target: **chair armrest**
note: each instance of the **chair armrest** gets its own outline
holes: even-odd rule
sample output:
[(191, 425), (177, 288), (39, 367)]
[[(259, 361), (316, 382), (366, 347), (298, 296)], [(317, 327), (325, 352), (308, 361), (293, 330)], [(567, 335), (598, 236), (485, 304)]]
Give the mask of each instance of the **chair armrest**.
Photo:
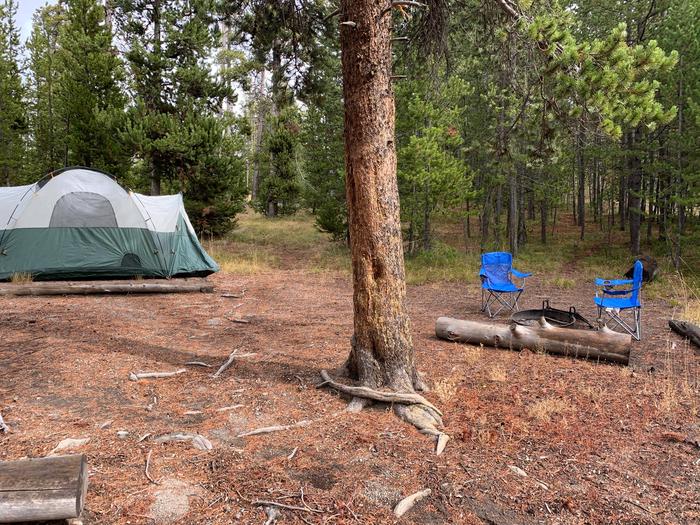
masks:
[(630, 280), (622, 279), (624, 280), (609, 279), (605, 279), (595, 278), (595, 286), (613, 286), (633, 284), (634, 280)]
[(526, 272), (521, 272), (513, 268), (512, 270), (511, 268), (511, 273), (515, 276), (519, 278), (524, 278), (528, 277), (532, 275), (532, 273)]

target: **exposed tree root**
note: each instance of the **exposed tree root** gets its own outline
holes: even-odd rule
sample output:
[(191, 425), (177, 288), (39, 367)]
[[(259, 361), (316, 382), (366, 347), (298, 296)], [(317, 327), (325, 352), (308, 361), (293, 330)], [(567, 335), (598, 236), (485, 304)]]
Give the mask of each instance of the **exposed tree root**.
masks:
[(328, 385), (337, 390), (353, 397), (359, 397), (390, 403), (398, 403), (412, 405), (416, 404), (424, 406), (433, 411), (437, 415), (442, 417), (442, 412), (425, 398), (419, 394), (415, 393), (405, 393), (381, 391), (365, 387), (358, 387), (346, 385), (337, 382), (331, 379), (328, 373), (323, 369), (320, 374), (324, 382), (319, 386)]
[(370, 400), (384, 402), (393, 404), (395, 414), (405, 421), (413, 425), (422, 433), (436, 438), (436, 451), (438, 455), (443, 451), (450, 437), (438, 429), (443, 426), (441, 411), (421, 395), (416, 393), (390, 392), (377, 390), (367, 387), (359, 387), (347, 385), (334, 381), (324, 369), (320, 373), (323, 380), (320, 386), (327, 385), (341, 392), (353, 396), (347, 411), (359, 412)]

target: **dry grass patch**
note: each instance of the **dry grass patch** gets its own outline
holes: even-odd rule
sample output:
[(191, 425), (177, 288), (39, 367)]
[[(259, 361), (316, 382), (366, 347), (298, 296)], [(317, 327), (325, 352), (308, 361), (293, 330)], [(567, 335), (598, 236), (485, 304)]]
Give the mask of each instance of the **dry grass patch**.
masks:
[(505, 382), (507, 379), (507, 373), (504, 367), (500, 364), (496, 364), (490, 368), (487, 372), (487, 376), (490, 381), (499, 382)]
[(12, 274), (10, 278), (10, 282), (17, 284), (24, 284), (28, 283), (33, 282), (33, 277), (31, 273), (25, 272), (18, 272)]
[(571, 404), (562, 398), (546, 398), (536, 402), (528, 408), (528, 414), (534, 419), (540, 421), (551, 421), (553, 416), (563, 415), (571, 410)]
[(465, 373), (462, 371), (457, 371), (455, 366), (452, 371), (451, 375), (448, 377), (438, 381), (434, 385), (433, 390), (437, 395), (441, 401), (446, 402), (451, 400), (456, 394), (459, 388), (460, 384), (464, 382), (465, 378)]

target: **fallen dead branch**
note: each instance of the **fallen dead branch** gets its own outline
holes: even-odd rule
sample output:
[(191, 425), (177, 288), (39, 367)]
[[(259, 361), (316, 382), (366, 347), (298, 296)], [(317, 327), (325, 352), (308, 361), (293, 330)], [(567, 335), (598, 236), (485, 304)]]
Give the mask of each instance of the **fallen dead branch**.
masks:
[(247, 290), (248, 289), (243, 289), (238, 293), (223, 293), (222, 292), (221, 297), (226, 298), (240, 298), (244, 297)]
[(286, 509), (306, 512), (313, 513), (323, 513), (326, 511), (309, 507), (302, 507), (290, 505), (285, 504), (273, 501), (261, 500), (257, 500), (252, 502), (253, 505), (262, 506), (273, 506)]
[(303, 420), (294, 424), (273, 426), (267, 427), (263, 427), (239, 434), (237, 437), (243, 437), (256, 435), (288, 430), (294, 428), (305, 427), (309, 425), (314, 422), (311, 420)]
[(238, 405), (227, 406), (216, 409), (217, 412), (224, 412), (228, 411), (233, 410), (244, 407), (244, 405), (240, 404), (236, 404)]
[(175, 433), (167, 434), (156, 437), (154, 441), (159, 443), (185, 441), (190, 441), (194, 447), (200, 450), (212, 450), (214, 445), (206, 438), (199, 434), (176, 432)]
[(10, 428), (6, 425), (4, 421), (1, 412), (0, 414), (0, 431), (2, 431), (4, 433), (8, 433), (10, 432)]
[(152, 452), (152, 448), (148, 453), (146, 458), (145, 465), (145, 475), (148, 480), (152, 483), (158, 485), (159, 483), (153, 479), (149, 473), (150, 457), (151, 459)]
[(200, 361), (189, 361), (184, 364), (186, 365), (195, 366), (199, 366), (204, 367), (211, 368), (214, 366)]
[(137, 381), (141, 379), (154, 378), (166, 378), (175, 376), (186, 372), (186, 369), (181, 369), (171, 372), (141, 372), (137, 373), (131, 372), (129, 375), (129, 379), (132, 381)]
[(244, 358), (252, 356), (257, 355), (256, 353), (250, 353), (238, 354), (238, 349), (235, 349), (229, 356), (228, 360), (218, 369), (216, 373), (213, 374), (212, 378), (217, 378), (232, 364), (235, 359), (240, 358)]
[(426, 497), (431, 494), (431, 490), (432, 489), (428, 488), (421, 491), (415, 493), (401, 500), (395, 507), (393, 512), (397, 518), (401, 517), (407, 512), (418, 502)]
[(323, 381), (318, 387), (327, 385), (341, 392), (354, 397), (359, 397), (389, 403), (396, 403), (412, 405), (415, 404), (424, 406), (434, 412), (439, 416), (443, 415), (441, 411), (421, 395), (416, 393), (402, 393), (381, 391), (365, 387), (360, 387), (345, 385), (332, 380), (328, 373), (322, 369), (321, 374)]
[(244, 319), (240, 319), (236, 318), (226, 317), (226, 319), (230, 321), (230, 322), (242, 324), (248, 324), (251, 322), (248, 320)]
[(10, 295), (19, 296), (66, 295), (78, 295), (97, 294), (164, 293), (213, 292), (215, 286), (203, 278), (184, 279), (133, 281), (92, 281), (70, 282), (56, 282), (4, 283), (0, 287), (0, 296)]
[(298, 450), (298, 447), (295, 447), (292, 451), (287, 457), (287, 460), (292, 460), (296, 454)]

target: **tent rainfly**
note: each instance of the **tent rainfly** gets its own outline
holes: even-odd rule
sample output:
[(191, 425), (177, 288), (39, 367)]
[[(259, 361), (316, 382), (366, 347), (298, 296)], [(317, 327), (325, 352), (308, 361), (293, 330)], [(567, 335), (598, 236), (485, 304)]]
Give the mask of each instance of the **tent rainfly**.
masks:
[(200, 244), (185, 211), (181, 194), (165, 196), (148, 196), (126, 191), (109, 175), (89, 168), (73, 167), (54, 172), (34, 184), (16, 187), (0, 187), (0, 280), (9, 280), (16, 274), (30, 274), (37, 280), (139, 277), (203, 276), (218, 271), (218, 267)]

